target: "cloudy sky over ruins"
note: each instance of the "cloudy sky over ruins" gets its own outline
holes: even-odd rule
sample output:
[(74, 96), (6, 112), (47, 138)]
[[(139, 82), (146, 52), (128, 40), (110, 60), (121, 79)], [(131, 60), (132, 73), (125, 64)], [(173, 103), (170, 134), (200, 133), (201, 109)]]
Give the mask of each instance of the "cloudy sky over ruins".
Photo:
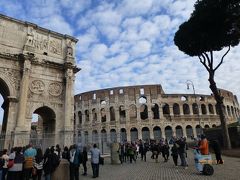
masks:
[[(179, 51), (173, 42), (174, 35), (181, 23), (188, 19), (192, 11), (195, 0), (0, 0), (0, 13), (25, 21), (32, 22), (40, 26), (65, 34), (71, 35), (79, 39), (77, 46), (76, 53), (77, 64), (82, 70), (77, 74), (75, 88), (75, 93), (83, 92), (97, 89), (121, 86), (147, 84), (161, 84), (166, 93), (193, 93), (186, 88), (186, 80), (191, 80), (194, 82), (196, 93), (210, 94), (208, 79), (208, 74), (196, 57), (191, 58)], [(240, 64), (236, 61), (240, 59), (240, 46), (232, 49), (226, 58), (224, 63), (217, 72), (216, 77), (216, 81), (219, 88), (223, 88), (231, 91), (239, 97), (240, 77), (239, 79)]]

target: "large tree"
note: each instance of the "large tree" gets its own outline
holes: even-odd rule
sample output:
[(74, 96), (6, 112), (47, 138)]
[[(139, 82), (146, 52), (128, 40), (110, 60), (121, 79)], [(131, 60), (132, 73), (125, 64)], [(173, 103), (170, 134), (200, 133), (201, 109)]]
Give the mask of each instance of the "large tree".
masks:
[[(227, 55), (231, 48), (239, 44), (240, 38), (240, 0), (198, 0), (194, 6), (195, 8), (190, 17), (189, 20), (180, 25), (178, 30), (175, 35), (174, 40), (175, 44), (179, 49), (185, 53), (190, 56), (197, 56), (200, 62), (206, 69), (209, 75), (209, 79), (208, 80), (210, 84), (210, 88), (213, 93), (216, 103), (217, 109), (219, 113), (223, 134), (224, 144), (226, 148), (231, 149), (231, 145), (224, 110), (223, 97), (218, 90), (216, 83), (214, 79), (215, 73), (218, 68), (222, 65), (225, 56)], [(214, 52), (222, 50), (224, 51), (222, 57), (219, 59), (214, 58)]]

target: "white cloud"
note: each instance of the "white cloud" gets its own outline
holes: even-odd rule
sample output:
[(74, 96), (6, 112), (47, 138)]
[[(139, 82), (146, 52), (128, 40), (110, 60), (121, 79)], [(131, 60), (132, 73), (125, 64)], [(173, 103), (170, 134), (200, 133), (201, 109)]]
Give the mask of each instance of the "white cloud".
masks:
[(140, 0), (142, 1), (136, 0), (123, 0), (123, 1), (119, 8), (119, 11), (126, 16), (134, 16), (141, 15), (147, 13), (151, 9), (153, 4), (153, 0)]
[(90, 60), (94, 62), (100, 62), (105, 60), (105, 57), (107, 54), (108, 47), (104, 44), (95, 44), (91, 47), (91, 51), (89, 55), (90, 55)]
[(137, 41), (139, 42), (135, 42), (137, 43), (133, 45), (131, 50), (130, 51), (131, 55), (135, 57), (142, 57), (148, 55), (151, 51), (151, 46), (152, 46), (150, 42), (148, 41)]
[(73, 35), (73, 30), (70, 25), (70, 24), (67, 23), (62, 16), (55, 15), (53, 16), (49, 17), (51, 18), (42, 19), (42, 26), (44, 27), (63, 34)]
[[(8, 15), (35, 23), (39, 25), (64, 34), (68, 34), (76, 36), (79, 40), (77, 47), (77, 52), (78, 66), (83, 69), (77, 74), (75, 88), (75, 92), (82, 92), (102, 88), (125, 85), (148, 84), (158, 83), (162, 85), (166, 93), (192, 93), (192, 90), (186, 90), (186, 80), (189, 79), (193, 81), (197, 93), (206, 93), (210, 94), (208, 78), (207, 72), (196, 57), (189, 57), (177, 49), (173, 42), (173, 37), (179, 25), (189, 18), (196, 0), (126, 0), (114, 1), (106, 0), (102, 1), (82, 0), (77, 1), (67, 0), (56, 0), (8, 1), (4, 0), (0, 2), (0, 11)], [(240, 95), (240, 80), (239, 76), (240, 64), (236, 62), (240, 57), (240, 48), (236, 47), (227, 55), (224, 63), (216, 73), (216, 81), (219, 88), (223, 88), (232, 91), (236, 94)], [(220, 54), (214, 57), (219, 58)]]

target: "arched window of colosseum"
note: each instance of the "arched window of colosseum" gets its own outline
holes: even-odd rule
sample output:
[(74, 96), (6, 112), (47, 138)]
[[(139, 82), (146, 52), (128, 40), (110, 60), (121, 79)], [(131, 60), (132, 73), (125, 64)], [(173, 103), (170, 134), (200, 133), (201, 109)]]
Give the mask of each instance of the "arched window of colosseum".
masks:
[(164, 116), (169, 115), (170, 115), (170, 110), (169, 105), (165, 103), (162, 107), (163, 114)]
[(127, 140), (127, 136), (126, 129), (125, 128), (121, 128), (120, 133), (120, 141), (122, 142), (126, 142)]
[(123, 89), (120, 89), (119, 92), (119, 94), (123, 94), (124, 93)]
[(205, 125), (204, 128), (206, 129), (210, 128), (209, 125)]
[(192, 126), (188, 125), (186, 127), (186, 132), (187, 138), (193, 138), (194, 134), (193, 136), (193, 130)]
[(96, 93), (94, 93), (93, 96), (93, 100), (96, 100)]
[(235, 109), (235, 114), (237, 118), (239, 117), (238, 112), (236, 107)]
[(154, 139), (156, 140), (160, 140), (162, 138), (162, 134), (161, 129), (159, 126), (155, 126), (153, 129)]
[(180, 109), (179, 104), (175, 103), (173, 105), (173, 114), (176, 115), (180, 115)]
[(183, 103), (183, 114), (186, 115), (190, 114), (190, 110), (189, 105), (185, 103), (184, 105)]
[(115, 129), (111, 129), (110, 132), (110, 138), (111, 142), (117, 142), (117, 134)]
[(101, 122), (106, 122), (106, 112), (104, 108), (102, 108), (101, 111)]
[(80, 111), (78, 112), (79, 124), (82, 124), (82, 112)]
[(233, 117), (235, 115), (233, 106), (231, 106), (231, 113)]
[(88, 131), (85, 131), (84, 134), (85, 144), (88, 144)]
[(209, 113), (211, 114), (215, 114), (214, 113), (213, 105), (212, 104), (208, 104)]
[(133, 105), (130, 105), (129, 109), (129, 113), (130, 119), (134, 119), (137, 118), (137, 110), (136, 105), (132, 104)]
[(179, 126), (176, 126), (175, 130), (176, 128), (176, 137), (181, 138), (179, 137), (183, 137), (183, 131), (182, 127), (178, 125)]
[(110, 121), (115, 121), (115, 112), (114, 107), (110, 107)]
[(213, 128), (217, 126), (215, 125), (214, 123), (212, 126)]
[(153, 104), (151, 110), (152, 110), (153, 118), (154, 119), (159, 119), (160, 118), (159, 115), (159, 108), (158, 104), (154, 103), (156, 104)]
[(231, 116), (231, 113), (230, 108), (231, 107), (227, 106), (227, 110), (228, 116)]
[(167, 140), (170, 140), (172, 138), (173, 134), (172, 127), (170, 126), (166, 126), (165, 129), (165, 136)]
[(110, 90), (110, 95), (113, 95), (114, 93), (114, 91), (112, 90)]
[(207, 112), (205, 104), (201, 104), (201, 108), (202, 114), (205, 114), (203, 115), (207, 114)]
[(89, 120), (89, 111), (87, 110), (85, 110), (85, 121), (88, 122)]
[(202, 96), (200, 96), (199, 99), (199, 101), (205, 101), (205, 98)]
[(202, 129), (200, 125), (197, 125), (196, 128), (196, 132), (198, 136), (202, 134)]
[(144, 95), (144, 88), (141, 88), (140, 91), (140, 95)]
[[(107, 142), (107, 134), (105, 129), (102, 129), (101, 132), (101, 142)], [(102, 144), (103, 146), (105, 145), (103, 144)]]
[(76, 114), (74, 112), (74, 128), (76, 125)]
[(83, 99), (81, 98), (83, 97), (79, 96), (79, 100)]
[(193, 103), (192, 106), (193, 114), (199, 114), (199, 112), (198, 105), (195, 103)]
[(148, 118), (148, 109), (147, 105), (143, 104), (142, 104), (140, 108), (140, 116), (142, 120), (144, 120)]
[(125, 120), (126, 116), (126, 114), (125, 109), (123, 105), (122, 104), (119, 108), (119, 112), (120, 120)]
[(181, 101), (187, 101), (187, 99), (188, 101), (187, 96), (182, 96), (181, 99)]
[(147, 102), (147, 98), (145, 96), (141, 96), (139, 99), (139, 103), (142, 104), (148, 103)]
[(138, 139), (138, 132), (137, 128), (134, 127), (130, 129), (130, 131), (131, 141), (134, 142)]
[(142, 130), (142, 140), (147, 141), (150, 139), (150, 132), (148, 127), (143, 127)]
[(95, 108), (93, 109), (92, 110), (92, 119), (93, 117), (92, 121), (95, 122), (97, 121), (97, 113)]
[(100, 103), (103, 107), (104, 106), (106, 105), (106, 101), (105, 100), (101, 100)]
[(98, 140), (99, 136), (98, 138), (98, 134), (97, 130), (93, 130), (92, 133), (92, 143), (96, 143), (96, 145), (99, 141)]

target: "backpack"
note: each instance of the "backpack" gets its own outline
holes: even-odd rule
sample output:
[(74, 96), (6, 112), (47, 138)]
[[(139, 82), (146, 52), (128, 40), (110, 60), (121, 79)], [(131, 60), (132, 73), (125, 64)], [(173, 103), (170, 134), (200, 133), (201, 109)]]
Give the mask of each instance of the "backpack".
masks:
[(54, 153), (53, 152), (52, 162), (51, 162), (54, 169), (55, 169), (59, 166), (60, 162), (60, 158)]

